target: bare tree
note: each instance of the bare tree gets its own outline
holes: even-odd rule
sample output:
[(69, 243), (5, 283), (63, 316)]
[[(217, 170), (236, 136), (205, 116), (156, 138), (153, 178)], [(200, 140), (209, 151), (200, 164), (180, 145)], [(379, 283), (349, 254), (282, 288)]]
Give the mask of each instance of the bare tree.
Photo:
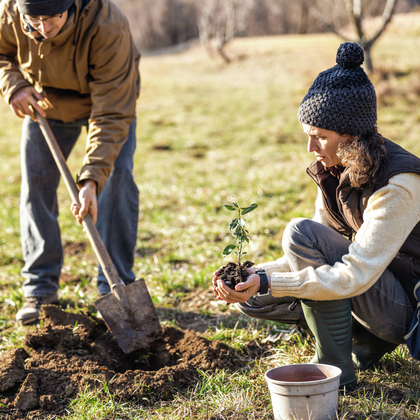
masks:
[(371, 49), (373, 44), (381, 35), (391, 20), (396, 4), (398, 0), (387, 0), (382, 16), (382, 24), (374, 35), (369, 38), (366, 36), (362, 26), (363, 13), (362, 0), (347, 0), (347, 3), (350, 17), (357, 31), (358, 39), (359, 44), (362, 46), (365, 52), (365, 62), (367, 71), (371, 73), (373, 72), (373, 67), (371, 57)]
[(205, 47), (211, 56), (212, 54), (211, 40), (213, 40), (217, 51), (227, 64), (231, 61), (225, 52), (224, 47), (240, 32), (246, 30), (246, 23), (255, 0), (201, 0), (196, 3), (198, 9), (197, 18), (197, 23), (199, 30), (199, 36), (201, 42)]
[(298, 32), (299, 34), (303, 34), (308, 33), (309, 19), (309, 11), (310, 5), (312, 1), (310, 0), (302, 0), (300, 6), (300, 12), (299, 21)]
[[(398, 0), (386, 0), (381, 16), (381, 22), (379, 26), (373, 34), (368, 34), (363, 23), (364, 18), (373, 14), (376, 14), (379, 6), (378, 2), (362, 0), (342, 0), (345, 4), (349, 20), (354, 28), (356, 33), (356, 42), (364, 48), (365, 56), (365, 65), (366, 69), (369, 73), (373, 73), (373, 68), (371, 54), (371, 49), (373, 45), (381, 35), (391, 20)], [(327, 22), (324, 14), (319, 11), (320, 10), (312, 7), (311, 13), (317, 17), (319, 22), (323, 28), (336, 34), (346, 41), (350, 41), (349, 37), (343, 34), (341, 30), (337, 28), (333, 21)], [(331, 9), (330, 14), (331, 17)]]

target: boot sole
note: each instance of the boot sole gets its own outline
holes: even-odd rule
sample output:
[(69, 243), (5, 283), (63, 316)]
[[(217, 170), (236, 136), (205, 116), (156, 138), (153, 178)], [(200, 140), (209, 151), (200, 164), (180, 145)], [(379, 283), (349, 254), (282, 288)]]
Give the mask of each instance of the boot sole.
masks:
[(35, 318), (25, 319), (20, 319), (16, 320), (17, 322), (23, 325), (28, 325), (37, 324), (35, 323), (39, 322), (39, 317)]

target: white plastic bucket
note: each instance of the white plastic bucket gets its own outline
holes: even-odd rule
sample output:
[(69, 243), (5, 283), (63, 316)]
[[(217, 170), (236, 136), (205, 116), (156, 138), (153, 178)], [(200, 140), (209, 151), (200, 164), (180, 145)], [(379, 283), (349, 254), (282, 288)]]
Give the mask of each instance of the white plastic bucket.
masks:
[(336, 417), (338, 402), (338, 393), (341, 373), (341, 369), (333, 366), (322, 364), (295, 364), (278, 367), (267, 371), (265, 375), (270, 392), (275, 420), (330, 420)]

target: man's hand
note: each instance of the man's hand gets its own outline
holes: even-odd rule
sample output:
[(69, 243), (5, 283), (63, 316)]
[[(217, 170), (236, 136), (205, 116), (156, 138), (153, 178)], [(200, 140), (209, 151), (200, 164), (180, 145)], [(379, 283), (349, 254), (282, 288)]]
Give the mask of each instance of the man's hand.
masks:
[(37, 121), (35, 115), (34, 110), (38, 111), (41, 116), (45, 118), (46, 117), (46, 113), (38, 103), (38, 101), (42, 101), (44, 100), (43, 96), (39, 93), (31, 86), (26, 86), (16, 91), (11, 97), (9, 105), (14, 113), (19, 117), (24, 118), (27, 114), (35, 121)]
[(94, 223), (96, 224), (98, 211), (97, 206), (97, 194), (96, 196), (97, 183), (93, 180), (89, 179), (87, 180), (82, 180), (79, 184), (80, 188), (79, 195), (79, 199), (81, 206), (80, 210), (76, 204), (77, 203), (72, 203), (71, 208), (72, 213), (76, 217), (77, 221), (81, 224), (83, 219), (89, 211), (91, 216)]
[[(260, 290), (260, 277), (256, 274), (251, 274), (245, 282), (237, 284), (234, 291), (225, 285), (223, 281), (217, 279), (217, 275), (218, 271), (216, 271), (214, 280), (213, 278), (213, 283), (217, 283), (213, 289), (214, 293), (217, 295), (217, 299), (226, 301), (228, 303), (235, 303), (239, 302), (243, 303), (250, 299), (251, 295), (252, 296)], [(253, 271), (255, 272), (255, 268)]]

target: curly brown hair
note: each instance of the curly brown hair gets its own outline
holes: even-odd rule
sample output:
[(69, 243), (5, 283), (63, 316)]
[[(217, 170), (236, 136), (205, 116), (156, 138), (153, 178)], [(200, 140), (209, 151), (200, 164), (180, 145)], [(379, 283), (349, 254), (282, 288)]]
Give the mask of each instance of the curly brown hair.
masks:
[(349, 175), (351, 186), (355, 188), (359, 188), (373, 179), (374, 176), (382, 165), (386, 163), (388, 159), (383, 137), (375, 127), (375, 131), (369, 134), (357, 137), (352, 141), (346, 144), (341, 144), (338, 149), (337, 155), (341, 160), (341, 165), (347, 168), (347, 172)]

